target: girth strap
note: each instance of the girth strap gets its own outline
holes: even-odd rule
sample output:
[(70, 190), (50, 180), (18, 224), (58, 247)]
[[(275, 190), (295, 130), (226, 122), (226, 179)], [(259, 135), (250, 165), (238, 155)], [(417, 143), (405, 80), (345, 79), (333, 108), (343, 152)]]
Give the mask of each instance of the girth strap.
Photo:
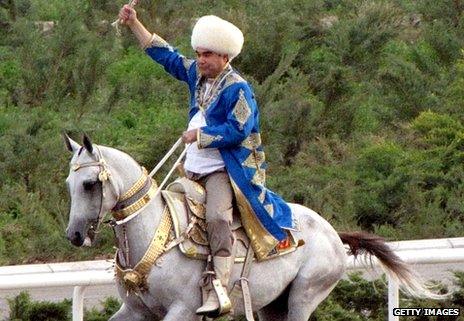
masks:
[(254, 254), (251, 244), (248, 249), (244, 264), (242, 269), (242, 273), (240, 278), (240, 282), (242, 290), (244, 305), (246, 320), (249, 321), (254, 321), (250, 291), (249, 290), (249, 282), (248, 277), (250, 272)]
[(246, 319), (248, 321), (254, 321), (252, 306), (251, 297), (249, 289), (249, 281), (248, 279), (250, 272), (254, 256), (254, 252), (250, 244), (247, 250), (247, 252), (244, 263), (242, 267), (241, 277), (235, 282), (229, 296), (232, 302), (233, 308), (241, 297), (243, 300)]

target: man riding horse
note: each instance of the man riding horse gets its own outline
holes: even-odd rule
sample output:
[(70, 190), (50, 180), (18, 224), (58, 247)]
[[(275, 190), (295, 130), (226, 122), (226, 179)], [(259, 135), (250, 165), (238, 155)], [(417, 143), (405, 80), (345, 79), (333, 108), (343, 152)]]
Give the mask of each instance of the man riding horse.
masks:
[[(252, 88), (229, 63), (241, 52), (244, 40), (242, 32), (233, 24), (215, 16), (205, 16), (199, 19), (193, 28), (191, 44), (196, 53), (196, 60), (186, 58), (179, 53), (157, 34), (151, 34), (137, 18), (136, 11), (126, 4), (120, 11), (119, 19), (130, 28), (148, 55), (155, 61), (164, 66), (165, 70), (177, 79), (187, 83), (190, 91), (189, 127), (182, 135), (183, 142), (189, 144), (184, 165), (186, 177), (199, 183), (206, 188), (206, 219), (215, 277), (220, 280), (223, 287), (227, 289), (233, 261), (232, 252), (234, 238), (231, 229), (234, 196), (240, 211), (242, 222), (258, 259), (265, 259), (279, 242), (287, 238), (286, 228), (292, 228), (292, 216), (289, 206), (277, 195), (265, 187), (265, 159), (259, 131), (259, 112)], [(218, 297), (214, 290), (210, 290), (204, 303), (196, 312), (201, 315), (214, 315), (220, 308)]]

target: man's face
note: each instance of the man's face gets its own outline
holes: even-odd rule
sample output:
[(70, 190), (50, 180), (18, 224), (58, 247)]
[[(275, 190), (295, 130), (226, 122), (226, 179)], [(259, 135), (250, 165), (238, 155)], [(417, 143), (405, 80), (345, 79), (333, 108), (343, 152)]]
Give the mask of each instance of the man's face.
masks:
[(214, 78), (220, 74), (224, 69), (227, 64), (228, 60), (227, 55), (222, 55), (211, 51), (206, 49), (197, 48), (196, 53), (197, 58), (196, 58), (199, 69), (202, 76), (209, 78)]

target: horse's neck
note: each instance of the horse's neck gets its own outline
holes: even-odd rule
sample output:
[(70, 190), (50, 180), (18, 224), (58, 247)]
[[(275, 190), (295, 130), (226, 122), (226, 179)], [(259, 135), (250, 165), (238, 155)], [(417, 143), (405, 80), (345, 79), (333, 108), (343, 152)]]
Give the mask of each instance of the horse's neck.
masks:
[[(129, 264), (133, 267), (142, 258), (151, 242), (156, 229), (160, 223), (163, 210), (164, 204), (160, 195), (155, 198), (135, 217), (126, 223), (118, 226), (115, 229), (116, 236), (118, 243), (118, 247), (125, 252), (127, 246), (129, 253)], [(128, 155), (112, 148), (103, 148), (104, 153), (107, 160), (111, 165), (111, 170), (114, 171), (114, 179), (113, 183), (117, 192), (121, 195), (132, 187), (133, 184), (139, 179), (142, 172), (140, 166)]]

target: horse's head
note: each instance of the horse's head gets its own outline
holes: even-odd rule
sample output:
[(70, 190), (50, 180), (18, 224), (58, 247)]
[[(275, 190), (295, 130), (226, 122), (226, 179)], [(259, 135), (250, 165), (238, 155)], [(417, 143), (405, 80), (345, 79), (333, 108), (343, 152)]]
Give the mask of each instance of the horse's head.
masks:
[(70, 164), (69, 174), (66, 181), (71, 201), (69, 223), (66, 231), (67, 237), (74, 246), (82, 246), (87, 237), (92, 241), (96, 230), (105, 213), (112, 209), (117, 202), (118, 196), (113, 184), (110, 169), (102, 154), (102, 147), (92, 144), (88, 137), (84, 135), (83, 146), (81, 146), (66, 135), (64, 135), (65, 142), (68, 149), (73, 155)]

